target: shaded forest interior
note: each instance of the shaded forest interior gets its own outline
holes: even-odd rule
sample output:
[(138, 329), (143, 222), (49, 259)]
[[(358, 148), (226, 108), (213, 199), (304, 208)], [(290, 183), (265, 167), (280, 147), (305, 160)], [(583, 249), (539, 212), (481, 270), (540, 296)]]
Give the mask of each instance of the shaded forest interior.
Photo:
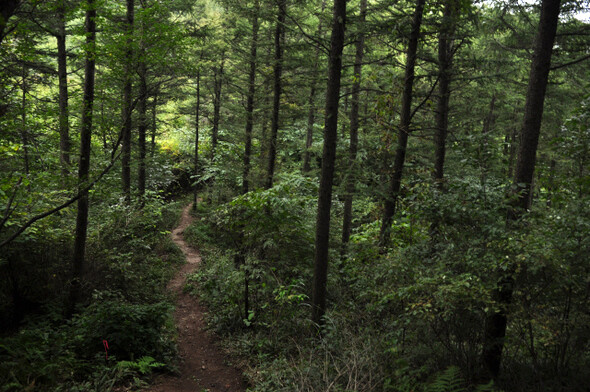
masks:
[(586, 391), (590, 382), (590, 3), (586, 0), (493, 1), (451, 0), (54, 0), (5, 0), (0, 7), (0, 391), (103, 391), (145, 388), (157, 374), (178, 372), (174, 303), (165, 286), (183, 262), (183, 254), (169, 238), (183, 207), (192, 201), (195, 220), (184, 232), (185, 239), (202, 253), (201, 267), (189, 276), (185, 289), (209, 307), (207, 322), (239, 366), (252, 391)]

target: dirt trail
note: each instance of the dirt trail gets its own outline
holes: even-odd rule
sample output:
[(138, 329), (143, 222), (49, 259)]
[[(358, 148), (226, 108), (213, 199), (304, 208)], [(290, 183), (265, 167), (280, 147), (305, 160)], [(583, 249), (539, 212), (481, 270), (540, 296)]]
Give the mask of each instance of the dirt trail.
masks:
[(168, 289), (177, 296), (177, 305), (174, 316), (178, 331), (178, 343), (180, 359), (179, 367), (180, 375), (176, 376), (163, 376), (156, 380), (155, 384), (145, 391), (150, 392), (206, 392), (228, 392), (245, 391), (243, 379), (240, 372), (226, 364), (226, 358), (222, 352), (215, 344), (214, 338), (206, 332), (203, 317), (204, 309), (194, 297), (182, 292), (187, 275), (195, 271), (201, 261), (198, 251), (192, 248), (184, 241), (183, 232), (194, 219), (189, 215), (192, 204), (184, 208), (179, 226), (172, 231), (171, 237), (186, 256), (186, 263), (169, 283)]

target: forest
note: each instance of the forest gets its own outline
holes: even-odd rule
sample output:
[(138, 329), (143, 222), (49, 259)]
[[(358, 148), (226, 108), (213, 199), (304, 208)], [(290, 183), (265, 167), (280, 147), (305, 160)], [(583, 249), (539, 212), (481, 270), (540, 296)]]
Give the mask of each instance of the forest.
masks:
[[(380, 392), (587, 391), (590, 379), (590, 3), (585, 0), (1, 0), (0, 11), (0, 391), (373, 391)], [(240, 373), (238, 390), (221, 378), (215, 387), (185, 373), (185, 342), (176, 317), (181, 296), (200, 304), (181, 308), (202, 322), (225, 361)], [(160, 381), (188, 377), (186, 386), (166, 389)], [(191, 246), (199, 264), (186, 271)], [(174, 276), (182, 276), (176, 292), (170, 290)]]

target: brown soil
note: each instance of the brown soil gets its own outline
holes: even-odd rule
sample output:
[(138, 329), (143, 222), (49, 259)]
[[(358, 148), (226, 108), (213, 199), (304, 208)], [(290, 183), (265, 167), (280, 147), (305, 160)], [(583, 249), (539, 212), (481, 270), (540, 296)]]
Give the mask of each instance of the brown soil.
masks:
[(245, 391), (244, 381), (240, 372), (226, 363), (228, 359), (216, 344), (214, 337), (205, 331), (205, 325), (203, 320), (205, 308), (190, 294), (183, 292), (186, 276), (198, 268), (201, 258), (198, 251), (192, 248), (184, 241), (183, 232), (190, 225), (192, 218), (189, 213), (192, 204), (184, 208), (179, 226), (172, 231), (171, 237), (186, 256), (186, 263), (170, 282), (167, 288), (177, 296), (177, 304), (174, 316), (178, 330), (179, 366), (180, 374), (176, 376), (166, 375), (156, 380), (155, 384), (145, 391), (150, 392), (206, 392), (224, 392)]

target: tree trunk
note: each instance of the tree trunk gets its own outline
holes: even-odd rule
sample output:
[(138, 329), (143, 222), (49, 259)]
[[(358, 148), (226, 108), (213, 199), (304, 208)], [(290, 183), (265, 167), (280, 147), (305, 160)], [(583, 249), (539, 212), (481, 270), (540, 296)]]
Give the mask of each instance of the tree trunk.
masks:
[(485, 188), (490, 167), (489, 134), (493, 128), (495, 123), (495, 111), (496, 93), (494, 92), (491, 99), (488, 111), (488, 113), (484, 119), (482, 130), (482, 138), (479, 149), (479, 163), (481, 171), (480, 179), (480, 183), (483, 189)]
[(200, 107), (200, 69), (197, 70), (196, 93), (196, 102), (195, 125), (195, 134), (194, 157), (194, 167), (193, 171), (194, 175), (194, 179), (193, 180), (195, 184), (193, 187), (193, 210), (196, 211), (198, 202), (198, 187), (199, 165), (199, 145)]
[[(92, 120), (94, 97), (96, 25), (95, 21), (96, 15), (94, 0), (87, 0), (86, 23), (86, 53), (85, 72), (80, 141), (80, 152), (78, 178), (79, 189), (84, 188), (89, 177), (91, 149)], [(88, 192), (86, 190), (78, 200), (73, 259), (73, 273), (68, 308), (68, 312), (71, 316), (79, 298), (82, 275), (85, 263), (85, 247), (87, 234), (89, 203)]]
[(380, 234), (379, 246), (383, 248), (389, 243), (391, 227), (401, 186), (401, 181), (405, 159), (408, 137), (410, 130), (412, 95), (414, 80), (414, 71), (423, 12), (425, 0), (417, 0), (416, 6), (412, 23), (412, 28), (409, 39), (406, 58), (404, 91), (403, 89), (400, 119), (400, 123), (396, 150), (390, 183), (389, 192), (384, 204), (384, 212)]
[(252, 19), (252, 36), (250, 56), (249, 84), (248, 91), (246, 113), (245, 147), (244, 152), (244, 162), (242, 188), (242, 193), (246, 194), (249, 190), (249, 177), (251, 162), (251, 155), (252, 135), (254, 118), (254, 97), (256, 89), (257, 50), (258, 42), (258, 33), (259, 27), (258, 16), (260, 8), (259, 0), (255, 0), (255, 7)]
[(334, 5), (329, 62), (328, 80), (326, 96), (324, 141), (316, 223), (313, 287), (312, 292), (312, 321), (321, 326), (326, 304), (326, 289), (328, 262), (331, 202), (335, 162), (337, 137), (338, 115), (342, 66), (342, 55), (344, 43), (346, 12), (346, 0), (334, 0)]
[[(312, 72), (312, 77), (310, 90), (310, 94), (308, 100), (308, 115), (305, 150), (304, 155), (303, 172), (307, 173), (311, 170), (311, 166), (310, 162), (311, 158), (310, 149), (313, 143), (313, 133), (315, 121), (315, 115), (316, 111), (315, 104), (315, 99), (317, 92), (318, 75), (319, 63), (320, 48), (318, 45), (315, 50)], [(320, 18), (318, 26), (318, 31), (317, 35), (320, 40), (322, 39), (323, 31), (322, 19)], [(322, 0), (321, 14), (325, 11), (326, 0)]]
[(27, 119), (26, 115), (27, 111), (27, 102), (26, 98), (27, 92), (27, 69), (25, 64), (23, 62), (22, 67), (22, 85), (21, 108), (21, 137), (23, 145), (23, 158), (25, 173), (28, 176), (30, 172), (29, 143), (29, 138), (27, 126)]
[[(556, 33), (560, 9), (560, 0), (543, 0), (539, 25), (531, 67), (526, 99), (524, 120), (520, 136), (520, 143), (513, 183), (510, 193), (510, 205), (507, 217), (507, 224), (510, 229), (515, 229), (517, 223), (530, 207), (530, 198), (536, 159), (536, 155), (542, 119), (544, 101), (552, 54), (552, 50)], [(484, 338), (484, 346), (482, 354), (483, 362), (490, 376), (495, 379), (499, 375), (505, 336), (508, 319), (508, 308), (512, 300), (514, 281), (514, 266), (507, 271), (501, 274), (494, 296), (500, 309), (487, 317)]]
[(225, 53), (223, 53), (221, 61), (220, 66), (214, 70), (214, 114), (212, 131), (211, 154), (211, 160), (213, 160), (215, 156), (215, 152), (217, 147), (218, 141), (218, 137), (220, 117), (221, 97), (223, 80), (223, 76), (225, 59)]
[(265, 186), (266, 189), (270, 189), (273, 185), (276, 159), (279, 122), (280, 102), (280, 98), (282, 90), (282, 83), (281, 83), (283, 59), (283, 44), (285, 27), (286, 11), (286, 0), (278, 0), (278, 9), (275, 36), (274, 86), (273, 105), (270, 140), (269, 144), (267, 176)]
[(123, 112), (123, 126), (122, 149), (122, 179), (123, 195), (126, 203), (131, 203), (131, 172), (130, 168), (131, 160), (131, 150), (132, 104), (132, 59), (133, 55), (132, 46), (132, 38), (134, 18), (134, 0), (127, 0), (126, 24), (127, 44), (125, 72)]
[(69, 117), (68, 96), (67, 73), (66, 29), (65, 26), (65, 10), (64, 1), (62, 0), (58, 12), (59, 30), (56, 36), (57, 44), (58, 66), (59, 92), (59, 111), (60, 155), (61, 170), (64, 177), (69, 174), (70, 158), (70, 153), (71, 143), (69, 133)]
[(154, 93), (153, 102), (152, 112), (151, 137), (150, 150), (150, 154), (153, 158), (155, 151), (156, 145), (155, 141), (157, 132), (157, 110), (159, 90), (159, 84), (155, 89)]
[(146, 143), (147, 121), (147, 86), (146, 73), (147, 73), (145, 61), (142, 60), (139, 65), (139, 96), (138, 109), (139, 113), (138, 136), (138, 149), (139, 153), (138, 172), (138, 194), (141, 199), (145, 195), (146, 183)]
[(447, 0), (444, 7), (438, 46), (439, 80), (439, 90), (436, 114), (435, 153), (435, 158), (434, 177), (435, 183), (440, 190), (444, 188), (443, 184), (444, 178), (444, 165), (446, 150), (446, 140), (448, 128), (449, 105), (452, 61), (452, 51), (451, 47), (455, 26), (454, 18), (456, 17), (454, 10), (456, 5), (454, 0)]
[(356, 48), (355, 61), (353, 73), (354, 77), (352, 88), (350, 122), (350, 141), (348, 166), (350, 169), (346, 178), (343, 217), (342, 240), (342, 252), (345, 253), (350, 238), (352, 217), (352, 211), (353, 197), (355, 189), (355, 174), (357, 169), (356, 162), (358, 146), (359, 114), (359, 107), (360, 87), (362, 72), (362, 64), (364, 52), (364, 47), (365, 35), (364, 31), (367, 9), (367, 0), (361, 0), (358, 25), (360, 29), (356, 44)]

